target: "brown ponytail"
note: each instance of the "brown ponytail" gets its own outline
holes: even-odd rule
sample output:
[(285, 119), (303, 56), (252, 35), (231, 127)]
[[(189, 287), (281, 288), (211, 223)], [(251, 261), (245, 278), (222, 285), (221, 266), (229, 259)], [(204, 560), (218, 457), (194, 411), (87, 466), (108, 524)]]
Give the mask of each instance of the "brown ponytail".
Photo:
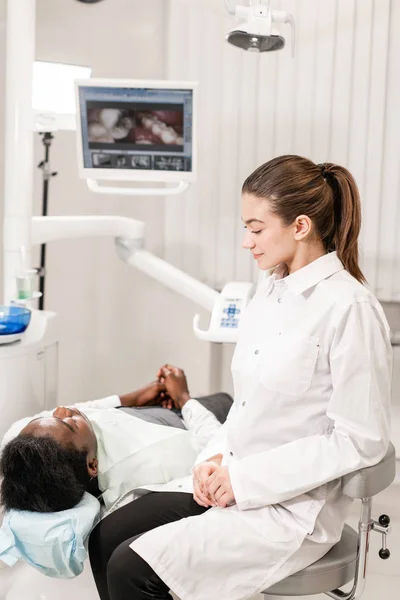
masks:
[(346, 270), (360, 282), (366, 282), (365, 278), (359, 266), (358, 238), (361, 226), (361, 204), (358, 190), (355, 180), (348, 170), (332, 163), (317, 165), (308, 159), (293, 155), (285, 155), (276, 158), (262, 165), (247, 178), (242, 187), (242, 193), (247, 193), (268, 200), (274, 212), (289, 226), (301, 214), (307, 215), (312, 221), (327, 251), (336, 251)]

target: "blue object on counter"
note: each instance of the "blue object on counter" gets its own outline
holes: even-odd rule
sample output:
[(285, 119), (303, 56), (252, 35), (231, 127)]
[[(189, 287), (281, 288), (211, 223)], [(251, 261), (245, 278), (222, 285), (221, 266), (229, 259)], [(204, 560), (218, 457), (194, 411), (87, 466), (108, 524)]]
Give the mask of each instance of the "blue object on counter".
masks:
[(25, 331), (29, 324), (31, 319), (31, 311), (26, 308), (18, 306), (0, 306), (0, 335), (9, 335), (21, 333)]

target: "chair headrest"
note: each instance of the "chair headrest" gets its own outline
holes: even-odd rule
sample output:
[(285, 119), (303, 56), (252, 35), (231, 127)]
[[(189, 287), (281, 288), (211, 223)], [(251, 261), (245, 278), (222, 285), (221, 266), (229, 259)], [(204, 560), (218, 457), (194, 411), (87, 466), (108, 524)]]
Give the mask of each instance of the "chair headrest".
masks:
[(12, 567), (19, 559), (23, 560), (45, 575), (57, 578), (72, 578), (80, 574), (83, 569), (83, 564), (87, 556), (87, 543), (90, 532), (100, 519), (100, 505), (97, 499), (86, 492), (80, 503), (73, 508), (63, 511), (51, 513), (45, 513), (11, 510), (6, 512), (0, 530), (0, 560)]

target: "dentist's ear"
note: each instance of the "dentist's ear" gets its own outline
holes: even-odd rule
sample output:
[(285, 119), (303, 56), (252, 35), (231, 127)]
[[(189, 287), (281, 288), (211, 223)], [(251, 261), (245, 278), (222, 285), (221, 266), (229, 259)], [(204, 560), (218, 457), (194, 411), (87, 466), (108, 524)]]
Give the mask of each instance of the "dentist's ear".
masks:
[(295, 229), (294, 237), (296, 241), (301, 241), (305, 239), (305, 238), (309, 236), (313, 228), (312, 221), (307, 215), (301, 215), (296, 218), (294, 225)]

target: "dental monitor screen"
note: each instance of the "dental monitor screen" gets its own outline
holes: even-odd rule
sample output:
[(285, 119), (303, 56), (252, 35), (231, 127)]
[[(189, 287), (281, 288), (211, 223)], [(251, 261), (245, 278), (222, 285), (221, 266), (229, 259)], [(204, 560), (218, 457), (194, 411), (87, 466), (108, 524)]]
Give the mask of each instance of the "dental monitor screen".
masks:
[(78, 152), (81, 176), (94, 179), (152, 181), (194, 181), (194, 84), (168, 82), (92, 80), (77, 82)]

